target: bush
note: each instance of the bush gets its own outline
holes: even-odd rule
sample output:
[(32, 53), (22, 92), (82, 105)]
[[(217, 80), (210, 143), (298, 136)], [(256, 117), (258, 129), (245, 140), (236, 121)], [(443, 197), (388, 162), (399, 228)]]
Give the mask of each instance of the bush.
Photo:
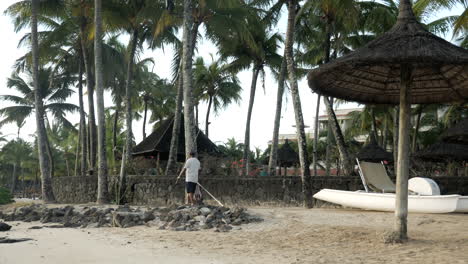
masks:
[(9, 190), (5, 188), (1, 187), (0, 188), (0, 205), (7, 204), (13, 202), (12, 196)]

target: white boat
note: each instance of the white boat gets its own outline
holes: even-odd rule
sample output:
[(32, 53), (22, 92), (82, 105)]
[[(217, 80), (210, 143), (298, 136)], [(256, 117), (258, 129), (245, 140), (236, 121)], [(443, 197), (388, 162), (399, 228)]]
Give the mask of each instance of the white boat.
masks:
[[(348, 207), (358, 208), (367, 210), (384, 211), (395, 211), (395, 193), (374, 193), (362, 191), (347, 191), (328, 189), (323, 189), (313, 196), (313, 197), (317, 199)], [(408, 195), (408, 212), (413, 213), (441, 213), (464, 212), (468, 212), (468, 196), (452, 195), (432, 195), (428, 196), (422, 195)]]
[[(348, 191), (328, 189), (323, 189), (314, 195), (314, 198), (343, 206), (363, 209), (367, 210), (386, 211), (395, 211), (395, 196), (396, 187), (387, 174), (383, 164), (367, 162), (361, 162), (357, 160), (360, 174), (365, 190), (366, 191)], [(442, 213), (463, 212), (468, 213), (468, 196), (454, 195), (440, 195), (440, 190), (436, 182), (428, 178), (415, 177), (409, 180), (408, 185), (411, 194), (408, 197), (408, 212), (413, 213)]]

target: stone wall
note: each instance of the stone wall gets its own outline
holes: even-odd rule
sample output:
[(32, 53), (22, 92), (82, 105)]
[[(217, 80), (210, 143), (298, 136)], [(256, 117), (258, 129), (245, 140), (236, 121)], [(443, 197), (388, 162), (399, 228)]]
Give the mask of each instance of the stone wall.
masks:
[[(284, 177), (236, 178), (203, 178), (200, 183), (217, 198), (228, 205), (234, 204), (243, 206), (252, 205), (269, 205), (296, 206), (301, 204), (301, 177), (289, 176)], [(182, 203), (184, 198), (184, 183), (180, 182), (175, 186), (175, 177), (135, 176), (129, 176), (125, 194), (125, 198), (128, 203), (140, 205), (165, 205), (173, 203)], [(97, 176), (88, 176), (86, 177), (61, 177), (53, 178), (53, 188), (57, 201), (63, 203), (81, 203), (94, 202), (96, 198)], [(320, 177), (312, 177), (313, 194), (324, 188), (357, 191), (363, 188), (359, 177), (318, 176)], [(437, 177), (433, 178), (439, 185), (442, 194), (455, 194), (468, 195), (468, 177)], [(109, 190), (112, 199), (114, 199), (116, 178), (111, 176)], [(204, 199), (208, 201), (212, 200), (205, 191)], [(317, 206), (321, 204), (320, 200), (315, 202)]]

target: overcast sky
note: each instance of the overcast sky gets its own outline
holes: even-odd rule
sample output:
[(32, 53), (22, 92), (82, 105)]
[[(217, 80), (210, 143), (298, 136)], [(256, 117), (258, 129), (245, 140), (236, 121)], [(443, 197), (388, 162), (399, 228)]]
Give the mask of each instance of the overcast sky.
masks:
[[(238, 74), (243, 90), (242, 95), (243, 99), (239, 105), (233, 104), (217, 115), (210, 115), (210, 138), (217, 144), (224, 142), (229, 138), (233, 137), (238, 141), (242, 142), (244, 138), (247, 111), (251, 78), (251, 71), (245, 71)], [(265, 148), (269, 140), (271, 140), (276, 102), (276, 95), (277, 85), (267, 69), (265, 79), (265, 90), (263, 90), (261, 78), (259, 78), (251, 123), (251, 148), (258, 147)], [(14, 33), (11, 18), (3, 15), (5, 9), (18, 0), (0, 0), (0, 35), (3, 39), (0, 43), (0, 94), (14, 94), (14, 91), (6, 87), (6, 80), (11, 74), (14, 61), (27, 52), (26, 48), (17, 48), (18, 40), (27, 32)], [(312, 127), (315, 113), (316, 97), (307, 86), (307, 81), (304, 79), (299, 82), (299, 87), (305, 124)], [(170, 68), (173, 51), (166, 48), (164, 52), (160, 50), (145, 52), (142, 58), (152, 57), (157, 62), (153, 70), (162, 78), (171, 78)], [(280, 133), (295, 133), (294, 111), (289, 91), (284, 96), (284, 102)], [(198, 43), (198, 56), (203, 56), (206, 62), (211, 62), (210, 53), (216, 56), (217, 48), (207, 41), (201, 39)], [(21, 131), (21, 137), (32, 141), (31, 135), (35, 130), (35, 119), (31, 117)], [(15, 136), (17, 128), (13, 124), (2, 127), (0, 131), (4, 134), (8, 134), (10, 139)], [(142, 139), (142, 121), (134, 123), (133, 128), (137, 143)], [(204, 130), (206, 109), (206, 105), (201, 105), (199, 118), (200, 128)], [(286, 25), (284, 17), (276, 28), (284, 35)], [(448, 14), (460, 14), (462, 9), (458, 8), (449, 12), (442, 12), (437, 16), (444, 16)], [(111, 106), (111, 97), (106, 93), (105, 100), (105, 106)], [(72, 123), (78, 123), (77, 114), (68, 116)], [(73, 96), (69, 101), (78, 104), (76, 96)], [(341, 108), (356, 107), (356, 104), (342, 106)], [(0, 102), (0, 108), (8, 105), (4, 102)], [(147, 129), (147, 134), (151, 133), (151, 124)], [(279, 54), (283, 52), (278, 49)]]

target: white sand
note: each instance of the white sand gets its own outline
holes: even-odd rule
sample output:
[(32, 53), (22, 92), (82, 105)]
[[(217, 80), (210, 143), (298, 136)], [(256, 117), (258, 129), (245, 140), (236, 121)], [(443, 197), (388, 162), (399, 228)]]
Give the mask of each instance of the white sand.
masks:
[(155, 227), (142, 226), (125, 229), (116, 228), (82, 229), (57, 229), (47, 228), (32, 230), (27, 228), (41, 223), (28, 223), (10, 222), (14, 225), (11, 231), (0, 233), (0, 237), (5, 236), (12, 238), (32, 238), (36, 240), (11, 244), (0, 244), (0, 264), (23, 263), (71, 264), (76, 263), (143, 263), (341, 263), (468, 263), (468, 214), (454, 214), (436, 215), (412, 214), (409, 218), (409, 234), (412, 240), (402, 245), (383, 244), (383, 233), (392, 229), (393, 213), (370, 212), (355, 210), (331, 209), (271, 208), (250, 208), (249, 211), (264, 218), (264, 223), (244, 225), (240, 229), (225, 233), (217, 233), (210, 230), (195, 232), (180, 232), (159, 230)]

